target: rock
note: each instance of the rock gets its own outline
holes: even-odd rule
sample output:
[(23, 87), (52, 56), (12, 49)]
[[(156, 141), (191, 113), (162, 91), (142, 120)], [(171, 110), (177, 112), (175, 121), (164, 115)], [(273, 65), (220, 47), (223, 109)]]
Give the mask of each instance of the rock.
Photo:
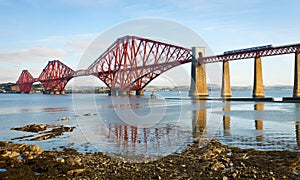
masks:
[(75, 127), (63, 127), (63, 132), (72, 132)]
[(60, 163), (64, 163), (65, 161), (63, 158), (59, 157), (55, 160)]
[(2, 141), (4, 142), (0, 142), (0, 146), (4, 146), (8, 145), (8, 142), (6, 141)]
[(6, 157), (13, 158), (17, 157), (21, 154), (19, 152), (13, 151), (6, 151), (6, 153), (1, 154), (2, 157)]
[(36, 141), (46, 140), (52, 138), (56, 137), (56, 135), (54, 134), (48, 134), (41, 136), (31, 139), (31, 140)]
[(26, 157), (28, 159), (32, 159), (36, 158), (36, 157), (44, 152), (44, 150), (37, 145), (31, 145), (33, 146), (29, 146), (28, 149), (27, 147), (25, 152), (23, 152), (24, 157)]
[(64, 117), (62, 118), (58, 119), (64, 121), (71, 120), (71, 117)]
[(216, 171), (220, 169), (224, 169), (225, 167), (225, 165), (223, 163), (219, 162), (215, 162), (211, 167), (212, 170)]
[(236, 172), (235, 174), (234, 172), (232, 175), (233, 178), (236, 178), (237, 176)]
[(44, 150), (42, 148), (35, 144), (35, 145), (29, 147), (33, 154), (39, 155), (40, 154), (44, 152)]
[(45, 131), (47, 128), (48, 127), (42, 124), (29, 124), (31, 125), (27, 125), (22, 127), (15, 128), (11, 128), (11, 130), (16, 130), (20, 131), (33, 132)]
[(86, 170), (84, 169), (74, 169), (76, 170), (71, 170), (67, 172), (68, 175), (72, 175), (77, 174), (77, 175), (82, 173)]
[(161, 176), (157, 175), (155, 175), (150, 179), (158, 180), (162, 179)]
[(86, 113), (88, 114), (84, 114), (84, 116), (93, 116), (93, 113)]
[(66, 161), (71, 165), (74, 166), (75, 165), (79, 165), (80, 167), (81, 163), (81, 158), (80, 157), (76, 157), (74, 158), (70, 158)]
[(94, 116), (98, 114), (93, 113), (85, 113), (87, 114), (83, 114), (83, 116)]

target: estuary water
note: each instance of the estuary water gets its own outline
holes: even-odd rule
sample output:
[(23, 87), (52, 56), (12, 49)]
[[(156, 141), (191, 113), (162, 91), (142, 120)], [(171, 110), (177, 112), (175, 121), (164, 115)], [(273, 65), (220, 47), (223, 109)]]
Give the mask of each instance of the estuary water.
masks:
[[(104, 152), (129, 156), (141, 155), (146, 156), (164, 156), (181, 150), (196, 139), (217, 139), (222, 143), (243, 148), (252, 148), (264, 150), (300, 150), (300, 104), (294, 103), (270, 102), (245, 102), (199, 101), (188, 99), (188, 91), (173, 91), (171, 92), (156, 92), (156, 99), (151, 99), (150, 92), (146, 92), (144, 96), (137, 97), (133, 96), (129, 97), (125, 96), (113, 97), (100, 94), (78, 94), (56, 95), (32, 94), (0, 94), (0, 141), (11, 141), (17, 143), (37, 144), (46, 150), (59, 149), (63, 147), (73, 148), (81, 152)], [(52, 126), (62, 125), (75, 127), (74, 132), (67, 132), (62, 136), (42, 141), (32, 141), (30, 135), (35, 136), (39, 133), (22, 132), (9, 129), (34, 123), (39, 124), (46, 124)], [(266, 91), (266, 96), (278, 98), (291, 96), (291, 91), (283, 90), (281, 91)], [(233, 97), (251, 97), (251, 91), (233, 91)], [(59, 119), (70, 116), (71, 120), (65, 121)], [(211, 92), (211, 96), (219, 96), (219, 92)]]

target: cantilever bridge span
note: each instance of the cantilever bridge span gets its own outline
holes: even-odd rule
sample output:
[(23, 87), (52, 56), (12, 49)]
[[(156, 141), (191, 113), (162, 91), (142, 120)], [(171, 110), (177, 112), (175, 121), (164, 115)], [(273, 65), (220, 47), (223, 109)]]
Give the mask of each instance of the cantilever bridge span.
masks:
[(30, 90), (33, 83), (39, 81), (43, 84), (44, 89), (46, 92), (55, 93), (63, 92), (64, 88), (68, 81), (74, 77), (93, 75), (97, 77), (101, 80), (113, 91), (117, 90), (126, 91), (136, 90), (138, 93), (142, 93), (142, 90), (145, 86), (162, 73), (174, 67), (191, 61), (191, 51), (190, 49), (170, 44), (134, 36), (126, 36), (116, 40), (101, 56), (85, 70), (74, 71), (66, 65), (57, 60), (49, 61), (48, 65), (44, 68), (41, 74), (38, 78), (33, 78), (31, 74), (26, 70), (22, 72), (17, 82), (21, 92), (28, 93)]
[(294, 96), (300, 97), (300, 61), (300, 44), (281, 46), (276, 47), (270, 46), (258, 49), (246, 49), (242, 51), (233, 51), (216, 56), (204, 57), (205, 49), (195, 47), (191, 49), (135, 36), (126, 36), (118, 39), (85, 70), (79, 70), (75, 71), (63, 63), (58, 60), (49, 61), (38, 78), (34, 78), (27, 70), (23, 70), (17, 82), (22, 93), (29, 93), (33, 83), (38, 81), (42, 83), (45, 91), (51, 93), (63, 93), (65, 87), (69, 80), (75, 77), (92, 75), (97, 77), (107, 85), (111, 89), (111, 93), (114, 94), (118, 91), (127, 92), (135, 90), (137, 94), (142, 94), (143, 88), (159, 75), (172, 68), (187, 63), (192, 62), (192, 77), (195, 83), (191, 87), (191, 95), (196, 96), (208, 96), (208, 91), (206, 85), (206, 81), (205, 64), (210, 63), (223, 62), (223, 67), (222, 96), (225, 97), (231, 96), (229, 65), (229, 61), (244, 59), (255, 58), (255, 62), (254, 66), (255, 72), (253, 94), (254, 97), (264, 97), (262, 77), (261, 57), (295, 53), (295, 73)]

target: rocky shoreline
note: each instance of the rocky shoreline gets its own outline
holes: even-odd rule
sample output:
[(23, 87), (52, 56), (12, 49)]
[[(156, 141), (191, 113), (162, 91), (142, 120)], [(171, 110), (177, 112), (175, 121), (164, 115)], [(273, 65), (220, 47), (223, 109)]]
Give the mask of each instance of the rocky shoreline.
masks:
[(0, 179), (99, 179), (224, 179), (222, 180), (231, 179), (300, 179), (300, 152), (282, 151), (259, 151), (251, 149), (243, 149), (225, 146), (215, 140), (211, 140), (201, 147), (198, 142), (191, 145), (184, 149), (181, 153), (177, 153), (160, 158), (154, 161), (139, 163), (121, 161), (102, 153), (81, 154), (72, 149), (65, 148), (63, 151), (45, 151), (37, 145), (17, 144), (6, 142), (0, 142)]

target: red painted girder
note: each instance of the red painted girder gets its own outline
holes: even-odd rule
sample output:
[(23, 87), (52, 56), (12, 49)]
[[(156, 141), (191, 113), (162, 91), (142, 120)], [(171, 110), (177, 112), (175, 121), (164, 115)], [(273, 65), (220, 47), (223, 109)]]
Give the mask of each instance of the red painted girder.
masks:
[(70, 68), (63, 63), (58, 60), (52, 60), (54, 61), (49, 61), (47, 65), (43, 70), (38, 79), (42, 83), (45, 90), (48, 91), (62, 91), (67, 83), (73, 76), (75, 72), (75, 71)]
[(198, 62), (201, 63), (212, 63), (219, 62), (236, 60), (253, 58), (269, 56), (281, 55), (285, 54), (298, 53), (300, 52), (300, 44), (296, 44), (292, 45), (289, 45), (274, 47), (256, 50), (248, 51), (241, 52), (228, 54), (224, 55), (221, 55), (206, 57), (203, 58), (203, 62)]
[(32, 75), (26, 70), (23, 70), (17, 82), (17, 83), (19, 86), (20, 91), (24, 93), (29, 93), (31, 89), (33, 83), (36, 82)]
[[(160, 64), (166, 66), (172, 65), (175, 66), (188, 63), (192, 61), (189, 58), (188, 60), (184, 60), (176, 62), (172, 62), (162, 63)], [(129, 71), (132, 69), (130, 68), (129, 68), (125, 70), (122, 69), (114, 71), (110, 71), (110, 72), (108, 71), (96, 73), (90, 74), (88, 75), (92, 75), (96, 76), (106, 74), (113, 72), (125, 71)], [(154, 64), (152, 65), (148, 65), (144, 67), (140, 66), (133, 69), (151, 68), (155, 67), (158, 65)]]
[[(147, 42), (156, 43), (158, 43), (165, 46), (176, 48), (184, 49), (188, 51), (192, 51), (190, 49), (182, 47), (167, 43), (156, 41), (149, 39), (139, 37), (135, 36), (123, 36), (125, 37), (118, 38), (104, 53), (100, 55), (100, 57), (93, 62), (88, 68), (86, 73), (90, 75), (96, 73), (100, 71), (100, 69), (95, 69), (99, 64), (99, 62), (103, 60), (103, 58), (113, 51), (115, 49), (119, 42), (123, 41), (127, 39), (131, 39), (136, 40)], [(137, 53), (139, 52), (134, 52)]]
[(160, 74), (180, 64), (190, 62), (191, 56), (190, 49), (185, 48), (161, 42), (151, 40), (134, 36), (127, 36), (120, 38), (111, 45), (87, 70), (87, 74), (92, 75), (97, 75), (99, 79), (103, 81), (109, 88), (117, 88), (125, 90), (139, 90)]

